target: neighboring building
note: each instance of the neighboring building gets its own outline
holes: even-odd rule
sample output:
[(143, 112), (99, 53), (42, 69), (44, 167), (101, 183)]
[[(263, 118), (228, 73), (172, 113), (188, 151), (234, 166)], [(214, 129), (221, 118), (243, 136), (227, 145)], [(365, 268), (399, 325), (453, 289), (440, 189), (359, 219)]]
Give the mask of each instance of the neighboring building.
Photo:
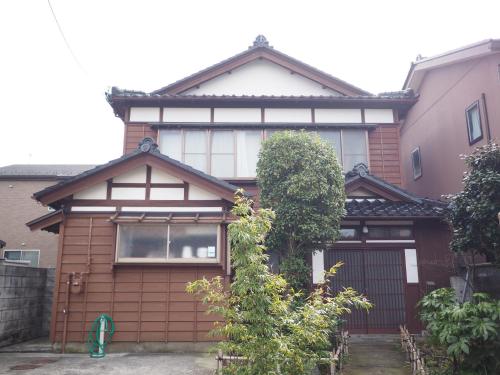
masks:
[(403, 180), (403, 187), (421, 196), (440, 199), (441, 195), (455, 193), (462, 190), (462, 179), (465, 168), (464, 161), (460, 159), (460, 154), (470, 154), (477, 147), (483, 145), (492, 139), (500, 139), (500, 62), (500, 39), (484, 41), (429, 58), (423, 58), (412, 64), (403, 88), (413, 90), (419, 97), (418, 101), (409, 111), (401, 126), (401, 149)]
[(76, 175), (94, 166), (88, 165), (11, 165), (0, 168), (0, 238), (6, 243), (4, 248), (0, 251), (0, 256), (7, 259), (29, 261), (31, 266), (48, 267), (56, 267), (58, 236), (51, 233), (39, 232), (31, 232), (24, 223), (34, 217), (47, 213), (48, 209), (32, 198), (33, 192), (54, 184), (66, 178)]
[[(196, 343), (213, 340), (207, 335), (216, 317), (204, 314), (207, 307), (185, 292), (186, 282), (204, 277), (221, 276), (228, 281), (231, 275), (230, 254), (227, 225), (234, 219), (229, 212), (237, 189), (241, 186), (258, 201), (255, 167), (261, 142), (278, 129), (303, 129), (316, 132), (333, 146), (346, 172), (347, 215), (342, 225), (342, 241), (327, 245), (311, 259), (314, 283), (320, 281), (323, 270), (340, 258), (346, 262), (333, 287), (352, 286), (368, 295), (377, 307), (368, 315), (359, 311), (348, 322), (352, 332), (397, 332), (399, 324), (407, 323), (414, 332), (421, 328), (414, 309), (418, 298), (429, 288), (447, 285), (451, 263), (448, 251), (446, 226), (441, 222), (443, 208), (439, 202), (421, 199), (402, 190), (399, 160), (399, 121), (416, 101), (412, 94), (403, 92), (373, 95), (273, 49), (263, 37), (258, 37), (250, 49), (152, 93), (113, 89), (107, 99), (125, 126), (124, 156), (34, 194), (36, 200), (57, 210), (27, 224), (32, 230), (41, 229), (61, 233), (51, 336), (54, 343), (84, 342), (91, 323), (99, 313), (107, 312), (117, 324), (113, 342), (155, 342), (176, 346), (179, 342)], [(68, 278), (73, 287), (65, 294)]]

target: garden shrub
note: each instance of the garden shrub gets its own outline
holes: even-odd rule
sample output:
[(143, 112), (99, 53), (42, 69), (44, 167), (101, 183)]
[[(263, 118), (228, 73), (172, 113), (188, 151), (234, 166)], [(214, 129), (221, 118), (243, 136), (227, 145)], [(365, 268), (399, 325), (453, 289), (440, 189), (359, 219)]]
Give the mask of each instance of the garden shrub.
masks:
[(487, 375), (500, 374), (500, 301), (492, 299), (484, 293), (475, 293), (470, 301), (462, 303), (457, 302), (454, 289), (442, 288), (434, 291), (425, 296), (419, 303), (422, 319), (426, 324), (426, 328), (430, 336), (431, 342), (444, 348), (450, 359), (450, 365), (448, 369), (441, 369), (443, 374), (464, 375)]
[(337, 327), (341, 316), (350, 312), (352, 308), (371, 308), (370, 303), (361, 295), (349, 287), (334, 296), (330, 293), (328, 280), (341, 265), (336, 265), (326, 276), (326, 282), (309, 294), (303, 303), (296, 303), (300, 295), (292, 291), (284, 278), (270, 272), (263, 243), (271, 227), (274, 212), (268, 209), (253, 210), (251, 201), (239, 194), (232, 212), (239, 219), (229, 225), (229, 233), (231, 244), (231, 262), (234, 269), (234, 278), (227, 289), (220, 276), (211, 280), (203, 279), (188, 284), (187, 291), (201, 295), (203, 303), (208, 304), (208, 313), (218, 314), (222, 322), (217, 324), (211, 335), (227, 338), (218, 345), (224, 353), (245, 357), (244, 361), (234, 362), (224, 369), (224, 374), (253, 375), (275, 374), (306, 375), (325, 358), (329, 358), (331, 347), (330, 336)]

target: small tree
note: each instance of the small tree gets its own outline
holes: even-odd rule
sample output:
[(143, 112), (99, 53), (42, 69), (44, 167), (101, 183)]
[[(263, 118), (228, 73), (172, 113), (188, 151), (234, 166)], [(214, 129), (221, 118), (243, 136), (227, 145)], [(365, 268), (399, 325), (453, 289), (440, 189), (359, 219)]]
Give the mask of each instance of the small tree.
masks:
[(453, 237), (451, 243), (452, 250), (459, 252), (469, 252), (486, 255), (489, 260), (500, 262), (500, 229), (499, 225), (500, 205), (500, 147), (493, 142), (476, 149), (470, 156), (465, 157), (465, 162), (469, 168), (463, 180), (464, 188), (462, 192), (450, 197), (451, 203), (448, 219), (453, 229)]
[(256, 212), (252, 209), (252, 202), (239, 195), (232, 213), (240, 219), (229, 225), (232, 262), (235, 271), (233, 281), (228, 289), (224, 289), (221, 277), (210, 280), (202, 279), (189, 284), (187, 291), (203, 295), (203, 302), (209, 304), (208, 313), (216, 313), (223, 319), (212, 332), (213, 335), (227, 338), (218, 345), (225, 353), (244, 357), (244, 360), (232, 363), (224, 370), (226, 374), (256, 375), (267, 374), (284, 374), (295, 375), (309, 374), (312, 368), (324, 358), (329, 358), (330, 336), (337, 325), (341, 315), (349, 313), (351, 308), (371, 308), (370, 303), (362, 296), (352, 289), (348, 288), (334, 296), (330, 294), (327, 282), (310, 294), (305, 303), (300, 305), (296, 303), (297, 295), (289, 293), (289, 288), (285, 279), (270, 272), (263, 242), (270, 228), (274, 213), (267, 209), (261, 209)]
[(340, 222), (344, 214), (345, 199), (344, 180), (335, 152), (331, 146), (312, 133), (285, 131), (275, 134), (263, 144), (257, 166), (257, 177), (261, 192), (261, 203), (263, 207), (272, 208), (276, 213), (276, 218), (266, 243), (270, 250), (279, 252), (284, 258), (281, 264), (281, 271), (292, 286), (299, 289), (307, 286), (310, 272), (304, 258), (307, 253), (316, 249), (320, 243), (334, 240), (338, 237)]

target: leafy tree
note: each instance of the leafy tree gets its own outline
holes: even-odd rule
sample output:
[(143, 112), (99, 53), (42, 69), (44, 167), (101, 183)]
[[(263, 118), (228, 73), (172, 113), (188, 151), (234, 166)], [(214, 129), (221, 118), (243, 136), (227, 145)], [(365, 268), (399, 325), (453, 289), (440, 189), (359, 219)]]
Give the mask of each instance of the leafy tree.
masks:
[(450, 197), (451, 202), (448, 219), (453, 228), (453, 237), (451, 243), (452, 250), (459, 252), (471, 251), (472, 253), (486, 255), (488, 260), (500, 262), (500, 229), (499, 225), (500, 203), (500, 147), (494, 143), (490, 143), (477, 149), (470, 155), (464, 158), (469, 169), (463, 180), (464, 188), (462, 192)]
[(338, 237), (340, 221), (344, 215), (345, 193), (342, 172), (333, 148), (313, 133), (285, 131), (275, 134), (263, 143), (257, 167), (257, 178), (261, 191), (260, 201), (263, 207), (272, 208), (276, 213), (276, 218), (266, 243), (270, 251), (278, 251), (284, 258), (279, 268), (293, 288), (300, 289), (308, 286), (310, 270), (305, 261), (306, 254), (318, 248), (318, 244), (327, 241), (333, 241)]
[[(190, 283), (187, 288), (188, 292), (200, 294), (204, 303), (209, 304), (208, 313), (218, 314), (223, 322), (218, 324), (212, 332), (214, 336), (227, 338), (218, 345), (224, 353), (245, 357), (242, 361), (232, 363), (223, 370), (225, 374), (251, 375), (272, 374), (287, 374), (291, 375), (310, 374), (311, 369), (319, 363), (322, 358), (329, 357), (327, 351), (331, 349), (330, 338), (332, 332), (337, 326), (341, 315), (348, 313), (355, 307), (368, 309), (371, 305), (366, 299), (351, 288), (346, 289), (334, 296), (330, 294), (327, 282), (312, 292), (303, 304), (295, 303), (298, 296), (289, 292), (289, 286), (284, 278), (269, 271), (263, 242), (270, 229), (274, 213), (268, 209), (253, 210), (251, 201), (238, 194), (236, 204), (232, 211), (239, 219), (229, 225), (232, 262), (235, 272), (233, 280), (228, 289), (224, 287), (222, 279), (218, 277), (211, 280), (203, 279)], [(331, 273), (327, 273), (327, 280), (337, 269), (333, 268)]]
[(448, 354), (451, 358), (449, 371), (441, 373), (476, 375), (482, 374), (487, 375), (500, 373), (500, 301), (490, 299), (486, 293), (475, 293), (471, 302), (457, 303), (453, 289), (443, 288), (434, 291), (425, 296), (419, 303), (421, 310), (421, 318), (425, 322), (432, 341), (446, 348)]

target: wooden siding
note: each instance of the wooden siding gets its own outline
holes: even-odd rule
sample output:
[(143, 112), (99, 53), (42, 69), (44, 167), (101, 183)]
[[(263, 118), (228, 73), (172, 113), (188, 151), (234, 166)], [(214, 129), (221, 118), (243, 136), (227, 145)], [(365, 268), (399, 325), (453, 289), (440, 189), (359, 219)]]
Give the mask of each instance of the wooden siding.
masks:
[[(84, 275), (83, 291), (79, 294), (70, 294), (69, 311), (67, 327), (67, 342), (84, 342), (93, 321), (100, 313), (107, 313), (115, 320), (116, 331), (112, 341), (141, 342), (192, 342), (215, 341), (207, 336), (217, 318), (205, 313), (206, 307), (195, 297), (185, 292), (186, 283), (204, 277), (225, 276), (221, 265), (155, 266), (142, 266), (122, 265), (113, 267), (115, 236), (115, 226), (103, 215), (87, 216), (79, 214), (66, 217), (58, 268), (57, 286), (54, 298), (53, 324), (51, 335), (53, 342), (61, 342), (64, 328), (64, 312), (68, 274), (74, 272), (78, 273), (90, 271), (89, 275)], [(221, 249), (221, 258), (224, 253)]]
[(393, 125), (381, 125), (368, 133), (370, 173), (371, 173), (381, 178), (390, 183), (400, 186), (402, 182), (401, 180), (400, 159), (400, 148), (399, 129), (397, 124)]
[(151, 137), (157, 141), (157, 130), (153, 129), (149, 125), (145, 124), (136, 124), (138, 123), (131, 124), (125, 123), (124, 146), (124, 154), (129, 153), (137, 149), (139, 143), (143, 138), (147, 137)]

